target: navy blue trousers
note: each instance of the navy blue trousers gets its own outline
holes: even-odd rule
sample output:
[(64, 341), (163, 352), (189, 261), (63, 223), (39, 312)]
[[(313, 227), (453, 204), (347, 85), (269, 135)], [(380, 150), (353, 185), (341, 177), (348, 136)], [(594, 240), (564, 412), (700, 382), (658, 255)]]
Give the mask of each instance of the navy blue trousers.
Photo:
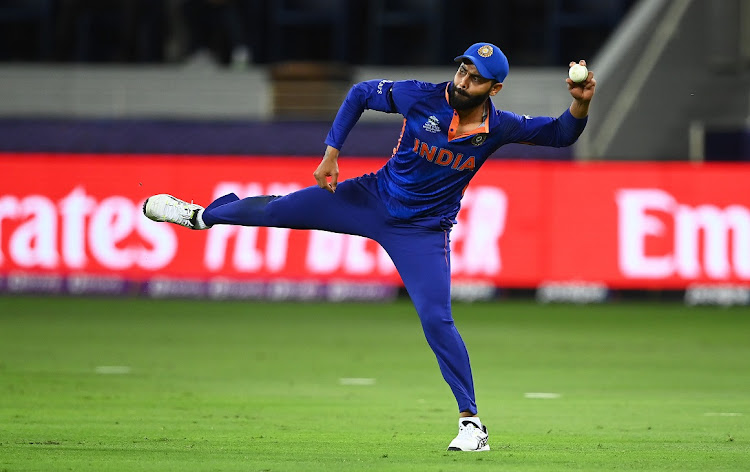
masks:
[(477, 410), (469, 357), (464, 343), (454, 324), (451, 312), (450, 281), (450, 256), (449, 237), (451, 224), (446, 218), (436, 217), (402, 220), (391, 217), (381, 199), (377, 187), (377, 178), (373, 173), (360, 177), (346, 180), (338, 184), (335, 194), (316, 186), (310, 187), (282, 196), (260, 196), (240, 199), (234, 194), (225, 195), (212, 202), (203, 212), (203, 221), (210, 226), (218, 224), (324, 230), (332, 232), (362, 236), (375, 240), (386, 250), (393, 262), (418, 313), (426, 339), (436, 356), (442, 374), (456, 398), (459, 410), (476, 414)]

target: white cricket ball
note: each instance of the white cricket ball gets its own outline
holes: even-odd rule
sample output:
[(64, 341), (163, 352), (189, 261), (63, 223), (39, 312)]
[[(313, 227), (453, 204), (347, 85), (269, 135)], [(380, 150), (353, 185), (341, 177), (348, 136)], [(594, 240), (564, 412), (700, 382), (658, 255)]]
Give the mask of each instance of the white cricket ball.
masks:
[(584, 81), (588, 76), (588, 70), (584, 65), (576, 64), (569, 68), (569, 76), (572, 81), (578, 83)]

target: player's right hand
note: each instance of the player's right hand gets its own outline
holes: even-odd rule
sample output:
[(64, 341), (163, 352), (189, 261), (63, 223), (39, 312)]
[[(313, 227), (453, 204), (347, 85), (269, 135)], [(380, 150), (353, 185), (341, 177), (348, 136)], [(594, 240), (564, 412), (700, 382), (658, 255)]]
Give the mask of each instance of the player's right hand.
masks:
[(339, 172), (337, 162), (339, 151), (331, 146), (328, 146), (325, 152), (323, 159), (313, 174), (318, 186), (332, 193), (336, 190)]

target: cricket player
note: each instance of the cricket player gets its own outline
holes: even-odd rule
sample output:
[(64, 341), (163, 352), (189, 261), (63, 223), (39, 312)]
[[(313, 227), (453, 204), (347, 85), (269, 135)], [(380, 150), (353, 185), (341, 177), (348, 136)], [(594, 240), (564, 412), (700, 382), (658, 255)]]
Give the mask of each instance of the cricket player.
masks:
[[(436, 84), (417, 81), (370, 80), (353, 85), (340, 108), (325, 141), (327, 147), (321, 162), (313, 175), (318, 184), (283, 196), (257, 196), (241, 199), (233, 194), (222, 196), (205, 207), (164, 194), (155, 195), (144, 201), (143, 214), (155, 221), (166, 221), (200, 231), (221, 224), (321, 230), (363, 236), (377, 241), (389, 254), (417, 311), (427, 341), (436, 356), (441, 373), (455, 396), (459, 412), (458, 433), (447, 449), (459, 451), (486, 451), (490, 449), (487, 430), (478, 415), (469, 355), (452, 317), (451, 305), (450, 235), (466, 187), (490, 155), (503, 144), (516, 143), (561, 147), (573, 144), (584, 129), (596, 84), (592, 71), (582, 82), (566, 81), (573, 103), (558, 117), (528, 117), (496, 109), (490, 98), (500, 92), (509, 70), (507, 58), (498, 47), (489, 43), (476, 43), (455, 59), (459, 66), (452, 81)], [(402, 132), (391, 157), (377, 172), (338, 182), (338, 157), (347, 137), (365, 109), (401, 114), (404, 118)]]

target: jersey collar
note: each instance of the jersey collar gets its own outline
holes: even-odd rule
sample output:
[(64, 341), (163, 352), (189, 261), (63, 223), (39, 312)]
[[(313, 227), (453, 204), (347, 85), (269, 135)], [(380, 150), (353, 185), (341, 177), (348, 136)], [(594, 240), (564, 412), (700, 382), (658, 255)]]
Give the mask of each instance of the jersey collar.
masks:
[[(451, 107), (453, 114), (448, 133), (448, 140), (452, 141), (456, 139), (460, 139), (473, 136), (482, 133), (489, 133), (490, 127), (490, 117), (495, 116), (495, 109), (491, 99), (488, 99), (485, 103), (485, 115), (482, 125), (469, 132), (460, 135), (456, 135), (456, 130), (458, 129), (459, 119), (458, 113)], [(450, 108), (449, 97), (449, 93), (452, 82), (447, 82), (445, 90), (445, 100)]]

